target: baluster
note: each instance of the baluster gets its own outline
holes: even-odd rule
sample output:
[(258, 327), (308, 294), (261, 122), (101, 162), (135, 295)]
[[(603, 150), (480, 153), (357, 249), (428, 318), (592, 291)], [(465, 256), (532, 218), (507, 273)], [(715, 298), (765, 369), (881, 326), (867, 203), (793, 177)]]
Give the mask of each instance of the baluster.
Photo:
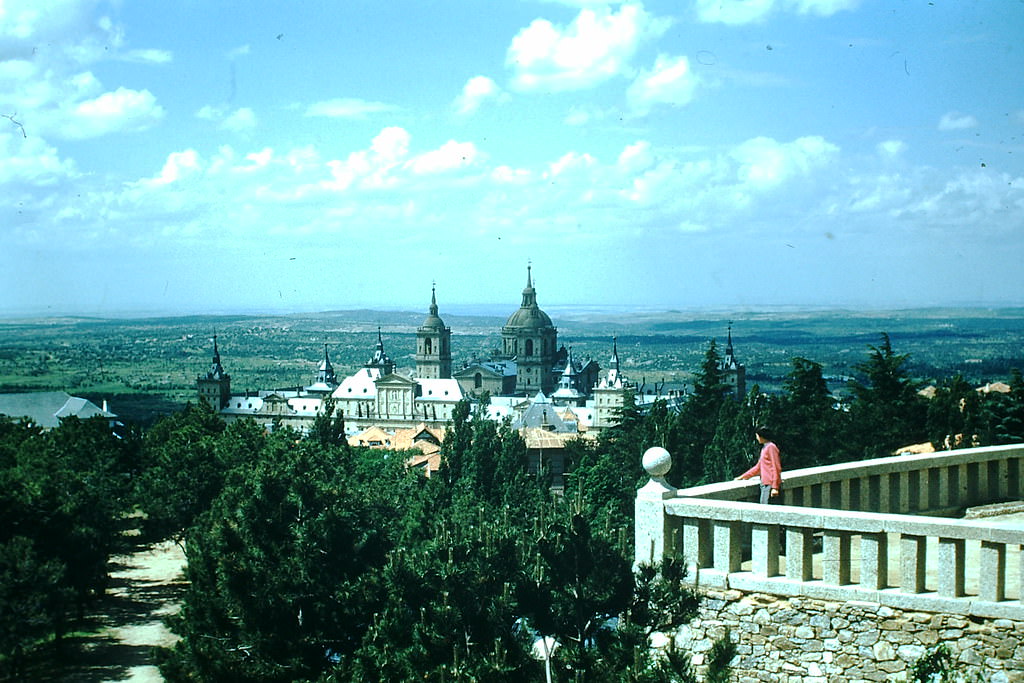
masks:
[(979, 563), (979, 591), (978, 596), (980, 600), (995, 602), (1003, 601), (1005, 594), (1006, 560), (1006, 544), (988, 541), (982, 541), (980, 550)]
[(802, 581), (813, 580), (813, 530), (808, 528), (798, 528), (786, 527), (786, 578)]
[(742, 523), (735, 521), (713, 520), (714, 546), (714, 569), (729, 573), (735, 572), (740, 569), (742, 557), (741, 552), (741, 537)]
[(696, 581), (697, 577), (696, 569), (707, 568), (712, 566), (713, 557), (712, 532), (709, 520), (698, 518), (685, 518), (683, 524), (683, 552), (692, 578)]
[(888, 541), (886, 532), (866, 533), (861, 536), (861, 574), (860, 583), (863, 587), (875, 590), (883, 589), (888, 587)]
[(921, 593), (925, 591), (926, 568), (926, 537), (906, 534), (901, 534), (900, 541), (901, 587), (904, 592), (913, 593)]
[(823, 579), (825, 583), (833, 585), (844, 585), (850, 583), (851, 573), (851, 537), (849, 532), (834, 530), (824, 530), (823, 535), (823, 548), (822, 567)]
[(779, 526), (775, 524), (762, 524), (754, 523), (752, 527), (752, 541), (751, 545), (752, 559), (752, 569), (755, 574), (766, 577), (779, 576), (779, 567), (780, 537)]
[(965, 540), (961, 539), (940, 537), (938, 543), (939, 560), (938, 567), (938, 593), (945, 597), (960, 597), (965, 595), (965, 571), (966, 565)]

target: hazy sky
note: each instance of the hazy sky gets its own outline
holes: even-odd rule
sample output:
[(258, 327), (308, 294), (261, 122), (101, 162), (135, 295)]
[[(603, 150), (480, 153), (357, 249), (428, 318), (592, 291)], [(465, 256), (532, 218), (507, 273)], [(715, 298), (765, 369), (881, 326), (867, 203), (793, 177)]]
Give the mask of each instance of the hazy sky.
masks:
[(970, 303), (1023, 304), (1024, 285), (1024, 3), (1006, 0), (675, 0), (619, 3), (452, 0), (289, 2), (0, 0), (0, 314), (37, 312), (93, 314), (394, 307), (426, 310), (434, 280), (442, 313), (459, 304), (518, 303), (530, 261), (541, 305), (629, 305), (658, 308), (753, 308), (778, 305), (899, 306)]

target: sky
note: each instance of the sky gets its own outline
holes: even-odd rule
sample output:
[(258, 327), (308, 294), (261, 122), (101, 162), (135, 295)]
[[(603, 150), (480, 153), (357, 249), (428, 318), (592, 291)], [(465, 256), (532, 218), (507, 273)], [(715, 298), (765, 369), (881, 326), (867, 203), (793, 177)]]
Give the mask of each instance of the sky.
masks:
[(541, 306), (748, 310), (769, 307), (899, 308), (924, 306), (1024, 304), (1024, 1), (999, 0), (652, 0), (647, 2), (428, 0), (268, 1), (0, 0), (0, 315), (125, 315), (308, 311), (370, 307), (427, 310), (433, 286), (442, 313), (473, 305), (518, 305), (529, 267)]

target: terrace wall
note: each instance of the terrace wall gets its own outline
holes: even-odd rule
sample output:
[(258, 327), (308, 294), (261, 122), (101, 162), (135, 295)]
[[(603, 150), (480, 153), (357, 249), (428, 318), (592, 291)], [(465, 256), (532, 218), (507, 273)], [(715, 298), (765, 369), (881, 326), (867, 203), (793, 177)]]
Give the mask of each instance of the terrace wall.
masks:
[[(1024, 680), (1019, 642), (1024, 626), (1024, 563), (1020, 561), (1024, 528), (953, 518), (968, 507), (1022, 499), (1024, 446), (1004, 446), (916, 456), (904, 456), (793, 471), (784, 476), (782, 505), (757, 505), (757, 486), (748, 482), (728, 482), (682, 490), (673, 489), (663, 480), (670, 463), (667, 452), (644, 454), (651, 481), (638, 492), (636, 506), (635, 561), (642, 564), (670, 556), (685, 558), (692, 580), (708, 593), (704, 616), (687, 630), (702, 645), (712, 630), (729, 625), (741, 649), (738, 668), (748, 680), (880, 680), (902, 671), (928, 648), (945, 641), (961, 664), (986, 667), (999, 676), (983, 680)], [(776, 662), (771, 676), (766, 677), (768, 662)]]

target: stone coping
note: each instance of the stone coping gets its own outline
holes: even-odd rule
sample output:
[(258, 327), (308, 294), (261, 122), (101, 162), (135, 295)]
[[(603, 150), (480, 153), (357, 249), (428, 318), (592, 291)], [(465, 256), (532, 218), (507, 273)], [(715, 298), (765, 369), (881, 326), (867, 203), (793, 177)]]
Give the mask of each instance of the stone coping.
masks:
[(706, 519), (716, 521), (732, 521), (763, 525), (775, 525), (847, 532), (858, 534), (899, 533), (904, 535), (949, 538), (1024, 545), (1024, 530), (985, 525), (966, 520), (900, 514), (834, 510), (781, 505), (766, 506), (761, 504), (704, 499), (687, 497), (671, 499), (664, 502), (666, 514), (678, 517)]
[[(917, 455), (903, 455), (792, 470), (783, 472), (783, 490), (799, 488), (853, 479), (861, 479), (882, 475), (953, 467), (1014, 457), (1024, 459), (1024, 445), (1018, 444), (980, 447)], [(698, 498), (713, 498), (721, 500), (757, 500), (758, 486), (756, 480), (719, 482), (677, 490), (675, 495)]]

